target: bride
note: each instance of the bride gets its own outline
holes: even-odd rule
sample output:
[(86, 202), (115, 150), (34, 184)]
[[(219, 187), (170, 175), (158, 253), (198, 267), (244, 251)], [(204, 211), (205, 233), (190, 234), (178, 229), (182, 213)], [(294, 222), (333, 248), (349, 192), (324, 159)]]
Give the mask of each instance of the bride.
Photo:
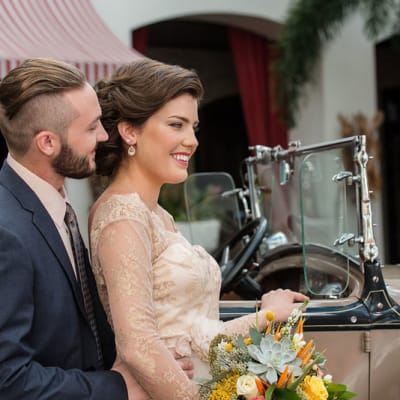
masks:
[[(178, 66), (167, 65), (150, 59), (142, 59), (118, 68), (109, 81), (99, 81), (96, 88), (102, 110), (102, 122), (109, 135), (109, 140), (99, 144), (96, 154), (97, 174), (110, 177), (108, 186), (92, 207), (89, 222), (92, 263), (100, 295), (116, 337), (117, 352), (120, 360), (139, 383), (150, 398), (162, 400), (198, 399), (198, 386), (186, 376), (173, 357), (172, 351), (193, 360), (195, 377), (206, 377), (208, 346), (217, 333), (245, 333), (255, 322), (255, 313), (225, 323), (220, 321), (218, 307), (221, 276), (218, 264), (202, 247), (191, 245), (177, 230), (171, 215), (157, 203), (162, 184), (180, 183), (186, 179), (189, 161), (198, 146), (195, 132), (199, 123), (197, 109), (204, 90), (196, 73)], [(285, 320), (296, 306), (295, 301), (303, 302), (306, 297), (296, 292), (279, 290), (263, 295), (260, 314), (273, 309), (277, 319)], [(259, 322), (266, 323), (265, 318), (259, 317)]]

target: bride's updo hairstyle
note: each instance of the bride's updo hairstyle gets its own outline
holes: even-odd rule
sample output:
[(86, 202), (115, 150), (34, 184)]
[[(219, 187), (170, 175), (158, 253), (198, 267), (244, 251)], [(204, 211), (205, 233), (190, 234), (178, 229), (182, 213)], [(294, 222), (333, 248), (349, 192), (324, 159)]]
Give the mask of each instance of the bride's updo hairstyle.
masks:
[(111, 176), (118, 166), (122, 158), (126, 154), (127, 146), (122, 140), (118, 132), (118, 123), (123, 121), (139, 128), (156, 112), (166, 103), (182, 94), (188, 93), (200, 102), (203, 95), (203, 88), (197, 73), (176, 65), (170, 65), (147, 58), (143, 58), (131, 63), (120, 66), (108, 80), (101, 80), (95, 86), (102, 112), (101, 121), (109, 136), (108, 141), (98, 143), (96, 154), (97, 175)]

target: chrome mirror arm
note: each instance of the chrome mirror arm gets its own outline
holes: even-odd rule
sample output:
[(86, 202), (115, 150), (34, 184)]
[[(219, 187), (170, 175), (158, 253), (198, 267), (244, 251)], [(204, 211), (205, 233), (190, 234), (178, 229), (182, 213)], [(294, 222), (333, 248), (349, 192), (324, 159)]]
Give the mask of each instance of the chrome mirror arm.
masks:
[(375, 241), (373, 231), (372, 214), (367, 175), (367, 169), (368, 155), (366, 149), (366, 135), (362, 135), (358, 137), (358, 144), (357, 149), (354, 154), (354, 159), (359, 179), (355, 180), (358, 190), (356, 190), (357, 196), (357, 207), (360, 214), (359, 231), (363, 240), (360, 244), (360, 256), (363, 261), (375, 261), (378, 256), (378, 248)]
[(261, 217), (261, 213), (260, 206), (258, 200), (257, 186), (255, 181), (256, 179), (255, 169), (255, 165), (257, 162), (257, 157), (249, 157), (245, 159), (247, 176), (248, 186), (248, 193), (252, 218), (252, 219), (256, 219)]

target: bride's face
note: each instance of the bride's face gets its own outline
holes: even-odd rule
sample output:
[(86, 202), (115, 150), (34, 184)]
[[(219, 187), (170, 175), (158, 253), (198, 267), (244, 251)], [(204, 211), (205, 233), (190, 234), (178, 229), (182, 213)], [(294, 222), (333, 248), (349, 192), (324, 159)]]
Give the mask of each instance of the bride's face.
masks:
[(135, 161), (145, 175), (155, 183), (159, 185), (166, 183), (179, 183), (185, 180), (188, 174), (187, 170), (190, 159), (198, 146), (198, 142), (195, 135), (195, 131), (198, 125), (198, 101), (189, 94), (182, 94), (167, 103), (148, 119), (137, 134), (136, 139), (136, 150)]

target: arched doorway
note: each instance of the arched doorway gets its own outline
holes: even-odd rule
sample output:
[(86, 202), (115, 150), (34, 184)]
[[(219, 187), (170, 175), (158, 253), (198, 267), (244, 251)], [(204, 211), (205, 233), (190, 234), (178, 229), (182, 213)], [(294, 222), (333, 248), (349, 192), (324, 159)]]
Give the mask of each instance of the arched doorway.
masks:
[(237, 186), (241, 186), (240, 167), (240, 163), (248, 154), (248, 143), (242, 109), (239, 95), (232, 95), (217, 99), (207, 104), (200, 109), (199, 116), (201, 123), (201, 128), (198, 139), (200, 144), (196, 156), (196, 170), (202, 172), (223, 171), (229, 173), (233, 178)]

